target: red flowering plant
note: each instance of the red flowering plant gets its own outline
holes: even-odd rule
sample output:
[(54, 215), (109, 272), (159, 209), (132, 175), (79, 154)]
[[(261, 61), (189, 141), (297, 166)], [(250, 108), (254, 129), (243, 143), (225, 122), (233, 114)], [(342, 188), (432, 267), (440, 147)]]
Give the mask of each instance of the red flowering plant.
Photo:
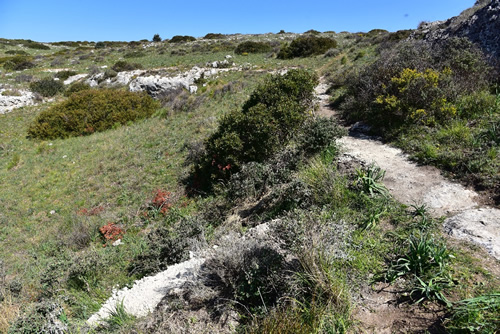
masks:
[(125, 232), (121, 227), (116, 224), (112, 222), (107, 222), (109, 223), (99, 228), (99, 230), (106, 243), (109, 241), (113, 242), (117, 240), (122, 239)]
[(165, 215), (170, 209), (173, 205), (173, 197), (172, 193), (161, 189), (159, 189), (154, 192), (154, 194), (153, 198), (150, 204), (150, 209), (155, 213), (153, 214), (160, 213)]

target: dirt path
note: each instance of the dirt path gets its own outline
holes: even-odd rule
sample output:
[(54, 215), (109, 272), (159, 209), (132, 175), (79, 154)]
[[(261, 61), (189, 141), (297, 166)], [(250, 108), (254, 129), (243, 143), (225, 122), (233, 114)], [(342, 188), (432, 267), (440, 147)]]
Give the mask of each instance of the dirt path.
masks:
[[(479, 195), (475, 192), (466, 188), (443, 177), (438, 169), (430, 166), (419, 166), (409, 160), (407, 156), (399, 149), (384, 144), (379, 140), (365, 136), (360, 132), (351, 130), (349, 135), (344, 137), (340, 140), (344, 151), (341, 159), (347, 160), (354, 159), (376, 164), (387, 172), (383, 182), (394, 198), (404, 204), (411, 205), (420, 205), (425, 204), (431, 211), (434, 217), (447, 216), (443, 228), (446, 233), (457, 238), (463, 238), (485, 247), (488, 252), (498, 260), (500, 260), (500, 210), (487, 207), (481, 207), (479, 203)], [(327, 117), (336, 115), (328, 106), (327, 84), (321, 83), (316, 89), (316, 93), (319, 100), (318, 114)]]
[[(409, 160), (407, 156), (399, 149), (384, 144), (379, 140), (363, 135), (361, 126), (350, 129), (349, 135), (340, 139), (343, 149), (342, 160), (347, 161), (352, 160), (363, 161), (368, 164), (374, 163), (386, 171), (383, 182), (395, 199), (407, 205), (426, 205), (434, 217), (446, 216), (443, 226), (443, 231), (453, 237), (467, 240), (482, 246), (497, 260), (488, 259), (496, 268), (500, 259), (500, 210), (493, 208), (479, 206), (479, 194), (443, 177), (438, 169), (428, 166), (419, 166)], [(397, 289), (387, 284), (379, 283), (361, 292), (357, 305), (353, 313), (358, 324), (357, 328), (360, 333), (394, 333), (423, 332), (431, 329), (439, 323), (440, 311), (420, 308), (407, 304), (397, 305)], [(317, 114), (326, 117), (335, 117), (335, 112), (329, 108), (327, 91), (328, 87), (324, 82), (316, 87), (316, 94), (319, 101)]]

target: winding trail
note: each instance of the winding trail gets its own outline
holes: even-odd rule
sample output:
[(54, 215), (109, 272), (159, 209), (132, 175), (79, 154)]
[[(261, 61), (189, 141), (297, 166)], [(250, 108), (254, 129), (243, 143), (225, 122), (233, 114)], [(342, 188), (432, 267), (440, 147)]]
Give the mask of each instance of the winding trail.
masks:
[[(395, 199), (404, 204), (411, 205), (420, 205), (424, 204), (431, 210), (431, 214), (435, 217), (446, 216), (443, 227), (444, 231), (453, 237), (466, 239), (482, 246), (496, 259), (500, 261), (500, 210), (495, 208), (483, 207), (479, 204), (479, 195), (475, 192), (466, 188), (443, 177), (438, 169), (430, 166), (419, 166), (409, 160), (407, 155), (399, 149), (386, 145), (376, 139), (365, 136), (353, 129), (348, 136), (343, 137), (340, 141), (343, 147), (343, 155), (340, 159), (349, 160), (359, 160), (377, 165), (386, 172), (383, 182)], [(324, 82), (316, 87), (316, 93), (319, 103), (318, 115), (329, 117), (335, 116), (335, 112), (328, 106), (328, 96), (326, 92), (328, 87)]]

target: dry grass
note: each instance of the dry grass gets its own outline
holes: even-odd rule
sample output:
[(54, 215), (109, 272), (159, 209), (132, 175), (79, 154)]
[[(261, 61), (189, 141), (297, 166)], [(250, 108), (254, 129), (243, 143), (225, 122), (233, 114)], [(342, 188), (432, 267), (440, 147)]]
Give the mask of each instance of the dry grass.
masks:
[(0, 304), (0, 333), (7, 333), (10, 324), (17, 318), (20, 313), (20, 305), (14, 303), (12, 298), (10, 295), (6, 295), (3, 300)]

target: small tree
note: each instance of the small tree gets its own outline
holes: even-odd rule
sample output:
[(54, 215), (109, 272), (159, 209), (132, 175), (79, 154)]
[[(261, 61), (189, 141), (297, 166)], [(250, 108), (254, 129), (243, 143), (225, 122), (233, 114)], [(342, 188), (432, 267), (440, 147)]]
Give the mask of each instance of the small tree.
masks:
[(155, 42), (161, 42), (161, 38), (159, 34), (155, 34), (153, 37), (152, 41)]

